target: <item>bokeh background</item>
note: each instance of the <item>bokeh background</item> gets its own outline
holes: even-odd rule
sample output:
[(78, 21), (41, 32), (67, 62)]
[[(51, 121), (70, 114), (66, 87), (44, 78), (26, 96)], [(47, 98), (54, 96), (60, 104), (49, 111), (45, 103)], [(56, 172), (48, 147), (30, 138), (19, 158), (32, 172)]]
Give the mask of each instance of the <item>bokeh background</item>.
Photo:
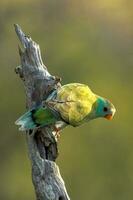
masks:
[(60, 154), (57, 161), (60, 167), (61, 173), (65, 181), (71, 199), (76, 200), (133, 200), (133, 127), (133, 58), (133, 2), (129, 0), (61, 0), (0, 0), (0, 7), (0, 95), (0, 175), (0, 200), (24, 200), (35, 199), (33, 186), (31, 180), (31, 174), (30, 163), (27, 154), (27, 148), (24, 134), (18, 133), (18, 128), (14, 125), (14, 121), (25, 111), (25, 96), (23, 86), (20, 80), (14, 72), (14, 69), (20, 62), (17, 48), (18, 42), (14, 29), (13, 24), (18, 23), (23, 29), (28, 34), (37, 42), (40, 44), (42, 55), (44, 62), (52, 74), (62, 77), (62, 84), (73, 82), (81, 82), (89, 85), (93, 91), (111, 100), (117, 108), (117, 112), (113, 121), (109, 122), (103, 119), (95, 120), (78, 128), (69, 127), (63, 131), (59, 143)]

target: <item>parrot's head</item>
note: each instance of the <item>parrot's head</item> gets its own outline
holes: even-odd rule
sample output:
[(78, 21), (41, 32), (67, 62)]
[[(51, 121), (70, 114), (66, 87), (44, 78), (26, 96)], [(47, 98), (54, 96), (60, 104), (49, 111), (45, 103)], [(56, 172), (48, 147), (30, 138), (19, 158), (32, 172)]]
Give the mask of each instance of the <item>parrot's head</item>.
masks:
[(108, 100), (101, 97), (98, 97), (96, 101), (95, 114), (96, 119), (98, 117), (103, 117), (109, 120), (111, 120), (113, 117), (116, 111), (116, 110), (113, 104)]

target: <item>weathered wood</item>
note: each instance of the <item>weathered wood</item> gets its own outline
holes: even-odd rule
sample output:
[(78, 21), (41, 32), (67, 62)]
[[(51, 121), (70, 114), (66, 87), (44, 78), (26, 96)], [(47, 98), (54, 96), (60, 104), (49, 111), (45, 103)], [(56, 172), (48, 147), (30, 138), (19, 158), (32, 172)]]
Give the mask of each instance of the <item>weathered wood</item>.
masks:
[[(68, 200), (70, 199), (67, 193), (64, 182), (60, 174), (59, 169), (56, 163), (54, 162), (58, 155), (57, 141), (52, 131), (52, 127), (48, 127), (39, 129), (33, 132), (27, 132), (26, 134), (28, 149), (32, 167), (32, 178), (35, 189), (36, 195), (36, 200)], [(27, 109), (29, 109), (39, 105), (45, 100), (46, 100), (49, 94), (54, 90), (58, 89), (60, 86), (60, 78), (51, 75), (42, 61), (39, 45), (34, 42), (30, 37), (26, 36), (18, 25), (15, 25), (15, 30), (20, 41), (23, 47), (23, 51), (19, 46), (19, 52), (21, 61), (21, 65), (15, 68), (16, 73), (18, 73), (24, 84), (25, 89), (26, 93), (26, 105)]]

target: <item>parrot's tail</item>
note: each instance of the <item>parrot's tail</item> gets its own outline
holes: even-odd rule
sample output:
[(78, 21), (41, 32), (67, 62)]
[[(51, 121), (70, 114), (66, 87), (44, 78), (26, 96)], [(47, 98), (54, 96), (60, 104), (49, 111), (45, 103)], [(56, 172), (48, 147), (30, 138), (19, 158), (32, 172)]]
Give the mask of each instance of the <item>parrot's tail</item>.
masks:
[(37, 126), (33, 119), (32, 114), (32, 110), (27, 112), (19, 118), (15, 123), (16, 125), (20, 125), (20, 126), (19, 130), (22, 131), (31, 130), (29, 129), (34, 129), (36, 126), (37, 128)]

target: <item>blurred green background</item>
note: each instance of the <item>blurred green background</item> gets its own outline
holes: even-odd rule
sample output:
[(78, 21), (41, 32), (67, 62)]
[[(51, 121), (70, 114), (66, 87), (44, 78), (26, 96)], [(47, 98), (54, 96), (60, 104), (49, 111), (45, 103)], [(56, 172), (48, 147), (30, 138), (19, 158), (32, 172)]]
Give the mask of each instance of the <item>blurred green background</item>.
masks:
[(67, 189), (72, 200), (133, 200), (133, 130), (132, 126), (133, 122), (132, 112), (133, 92), (133, 2), (129, 0), (58, 0), (0, 0), (0, 64), (1, 68), (0, 75), (0, 89), (1, 93), (0, 100), (0, 130), (1, 134), (0, 141), (0, 200), (26, 200), (35, 199), (33, 186), (31, 180), (31, 174), (30, 163), (27, 154), (27, 148), (24, 134), (18, 133), (18, 128), (14, 125), (14, 121), (25, 111), (25, 95), (22, 83), (18, 77), (14, 74), (14, 69), (20, 62), (17, 48), (18, 42), (14, 29), (13, 24), (18, 23), (23, 29), (28, 34), (40, 45), (43, 59), (45, 64), (53, 75), (61, 76), (63, 80), (62, 84), (73, 82), (81, 82), (89, 85), (93, 91), (111, 100), (117, 109), (116, 115), (113, 121), (109, 122), (103, 119), (95, 120), (78, 128), (67, 127), (62, 133), (59, 143), (60, 154), (57, 161), (60, 167), (61, 173), (65, 181)]

